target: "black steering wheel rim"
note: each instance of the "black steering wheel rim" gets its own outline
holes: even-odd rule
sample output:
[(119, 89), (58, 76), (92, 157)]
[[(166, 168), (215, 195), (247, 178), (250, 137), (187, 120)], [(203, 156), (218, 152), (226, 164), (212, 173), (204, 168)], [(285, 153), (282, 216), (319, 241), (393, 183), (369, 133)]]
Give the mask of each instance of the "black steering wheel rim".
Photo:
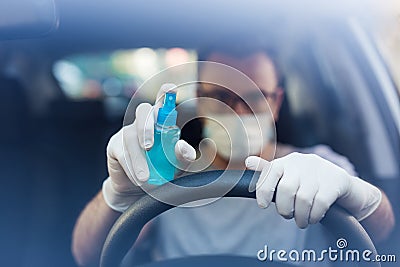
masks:
[[(136, 240), (143, 226), (150, 220), (175, 206), (158, 201), (157, 199), (179, 199), (181, 205), (197, 200), (220, 197), (220, 192), (226, 189), (228, 193), (223, 197), (232, 197), (255, 198), (255, 192), (249, 192), (249, 186), (254, 176), (259, 173), (251, 171), (238, 171), (226, 170), (224, 171), (210, 171), (192, 174), (183, 177), (175, 180), (171, 183), (166, 184), (157, 188), (152, 191), (151, 196), (146, 194), (127, 209), (119, 218), (115, 223), (109, 233), (103, 246), (100, 261), (100, 266), (105, 267), (118, 266), (124, 257)], [(333, 205), (328, 211), (321, 222), (328, 230), (332, 234), (337, 238), (344, 237), (351, 241), (353, 247), (359, 250), (369, 250), (373, 253), (369, 256), (372, 260), (377, 254), (376, 249), (372, 241), (360, 223), (352, 216), (337, 205)], [(199, 187), (212, 184), (211, 189), (208, 185), (204, 191), (196, 191), (197, 194), (192, 194), (189, 190), (181, 191), (180, 195), (175, 195), (174, 185), (178, 185), (184, 187)], [(234, 176), (241, 175), (240, 180), (236, 181), (224, 179), (218, 179), (222, 173)], [(359, 262), (363, 266), (380, 266), (380, 262)]]

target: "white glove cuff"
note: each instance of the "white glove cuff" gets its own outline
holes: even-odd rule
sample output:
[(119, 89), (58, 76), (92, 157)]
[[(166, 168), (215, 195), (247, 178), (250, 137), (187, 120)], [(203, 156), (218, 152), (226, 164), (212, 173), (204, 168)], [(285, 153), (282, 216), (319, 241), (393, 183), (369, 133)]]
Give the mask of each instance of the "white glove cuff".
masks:
[(346, 209), (359, 221), (361, 221), (366, 218), (370, 215), (377, 209), (381, 202), (382, 197), (382, 193), (378, 188), (371, 184), (357, 177), (351, 176), (350, 179), (350, 185), (348, 193), (339, 199), (338, 203)]
[(113, 183), (110, 177), (108, 177), (103, 183), (102, 187), (102, 191), (104, 199), (106, 203), (110, 208), (114, 210), (122, 213), (123, 212), (132, 204), (145, 193), (140, 189), (136, 191), (126, 192), (122, 193), (115, 190), (113, 184)]

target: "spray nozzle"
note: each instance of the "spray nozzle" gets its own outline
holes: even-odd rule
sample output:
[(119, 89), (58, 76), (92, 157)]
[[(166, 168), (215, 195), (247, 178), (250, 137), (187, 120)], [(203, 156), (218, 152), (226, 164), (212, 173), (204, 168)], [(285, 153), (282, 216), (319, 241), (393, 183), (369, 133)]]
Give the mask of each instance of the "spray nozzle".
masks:
[(171, 92), (167, 92), (169, 93), (166, 93), (163, 105), (159, 110), (157, 119), (157, 123), (166, 126), (171, 126), (176, 125), (177, 115), (177, 111), (175, 110), (176, 102), (176, 93)]

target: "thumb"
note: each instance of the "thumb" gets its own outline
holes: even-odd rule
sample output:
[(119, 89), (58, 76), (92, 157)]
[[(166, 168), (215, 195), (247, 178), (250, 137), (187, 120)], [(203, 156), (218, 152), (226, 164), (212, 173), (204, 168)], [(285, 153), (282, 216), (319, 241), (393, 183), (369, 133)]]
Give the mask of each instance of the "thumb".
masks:
[(185, 141), (183, 140), (178, 140), (178, 141), (175, 146), (175, 154), (179, 162), (179, 165), (180, 169), (185, 171), (186, 169), (190, 164), (191, 163), (195, 161), (196, 157), (196, 152), (194, 148)]
[(270, 162), (257, 156), (250, 156), (246, 158), (245, 163), (246, 167), (251, 170), (257, 171), (261, 171), (270, 164)]
[(261, 170), (260, 176), (256, 184), (256, 197), (258, 205), (262, 208), (268, 207), (273, 200), (277, 186), (284, 172), (284, 168), (279, 159), (270, 162), (261, 158), (253, 156), (249, 156), (245, 161), (247, 168), (258, 171)]
[[(270, 164), (271, 163), (259, 157), (255, 156), (250, 156), (246, 158), (245, 163), (246, 167), (250, 170), (256, 171), (260, 172)], [(254, 192), (256, 189), (257, 182), (259, 179), (259, 175), (254, 175), (249, 185), (249, 189), (248, 187), (249, 192)]]

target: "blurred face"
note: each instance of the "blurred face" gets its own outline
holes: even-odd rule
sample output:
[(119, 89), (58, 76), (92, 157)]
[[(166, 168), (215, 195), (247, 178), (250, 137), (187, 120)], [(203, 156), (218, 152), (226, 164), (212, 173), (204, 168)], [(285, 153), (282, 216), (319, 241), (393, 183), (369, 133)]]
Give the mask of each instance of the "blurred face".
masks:
[(220, 167), (224, 168), (226, 161), (235, 165), (234, 169), (241, 166), (248, 155), (264, 156), (270, 153), (269, 148), (274, 140), (274, 121), (277, 120), (284, 92), (278, 86), (278, 78), (272, 60), (263, 52), (251, 54), (247, 57), (237, 58), (221, 53), (214, 53), (206, 60), (225, 64), (245, 74), (248, 78), (236, 72), (228, 71), (208, 65), (201, 65), (199, 73), (199, 81), (217, 81), (213, 83), (228, 84), (231, 88), (225, 88), (217, 84), (207, 83), (201, 83), (198, 92), (198, 96), (219, 101), (198, 101), (198, 113), (209, 119), (203, 120), (203, 134), (215, 142), (217, 153), (216, 161), (221, 160)]
[[(213, 84), (201, 84), (198, 93), (199, 95), (218, 99), (230, 106), (239, 115), (251, 112), (240, 98), (243, 96), (250, 101), (254, 112), (262, 112), (265, 108), (265, 102), (260, 97), (259, 89), (267, 101), (273, 115), (275, 122), (278, 118), (279, 110), (281, 106), (283, 95), (283, 90), (278, 87), (278, 78), (272, 60), (264, 53), (255, 53), (243, 58), (235, 58), (229, 55), (218, 53), (212, 53), (207, 60), (225, 64), (234, 68), (242, 72), (246, 75), (254, 82), (256, 86), (248, 86), (248, 82), (243, 81), (243, 77), (235, 76), (223, 77), (223, 75), (227, 75), (232, 73), (216, 73), (214, 69), (206, 64), (200, 71), (200, 80), (215, 80), (213, 79), (227, 80), (236, 85), (235, 90), (238, 96), (226, 89)], [(201, 110), (209, 107), (202, 107), (200, 104), (199, 109)], [(253, 94), (257, 99), (252, 99)]]

